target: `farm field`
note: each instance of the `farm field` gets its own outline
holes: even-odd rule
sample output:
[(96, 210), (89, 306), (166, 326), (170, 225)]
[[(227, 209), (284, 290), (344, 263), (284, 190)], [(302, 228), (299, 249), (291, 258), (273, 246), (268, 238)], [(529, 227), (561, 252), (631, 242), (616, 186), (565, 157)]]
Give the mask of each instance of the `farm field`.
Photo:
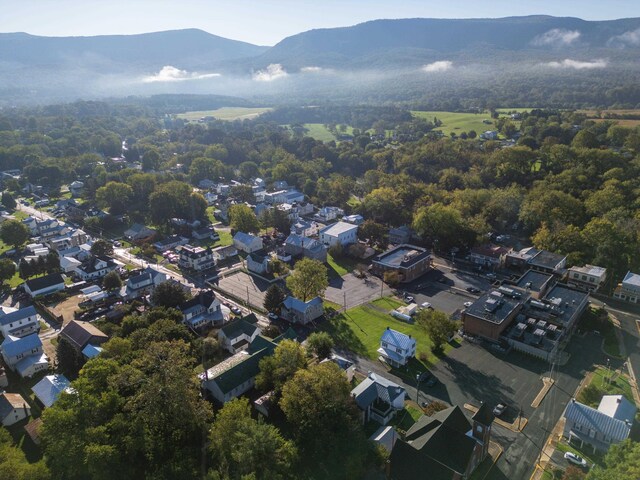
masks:
[(257, 107), (253, 108), (245, 107), (224, 107), (216, 110), (198, 111), (194, 111), (177, 114), (176, 117), (188, 120), (193, 122), (205, 117), (213, 117), (217, 119), (230, 121), (239, 120), (252, 119), (272, 109), (268, 107)]
[[(578, 110), (579, 113), (583, 113), (587, 115), (587, 117), (597, 122), (612, 121), (621, 126), (632, 128), (640, 126), (640, 109), (611, 109), (609, 110), (603, 110), (599, 111), (593, 110)], [(622, 118), (618, 119), (614, 118), (605, 118), (607, 114), (616, 115), (631, 115), (639, 117), (634, 119), (626, 118)]]
[[(442, 122), (442, 126), (435, 129), (441, 131), (446, 135), (450, 135), (452, 132), (458, 134), (472, 130), (476, 131), (478, 135), (483, 132), (494, 128), (494, 122), (491, 118), (489, 112), (481, 113), (464, 113), (437, 111), (412, 111), (411, 113), (416, 117), (424, 118), (433, 121), (434, 117), (438, 118)], [(490, 120), (489, 124), (483, 123), (483, 120)]]

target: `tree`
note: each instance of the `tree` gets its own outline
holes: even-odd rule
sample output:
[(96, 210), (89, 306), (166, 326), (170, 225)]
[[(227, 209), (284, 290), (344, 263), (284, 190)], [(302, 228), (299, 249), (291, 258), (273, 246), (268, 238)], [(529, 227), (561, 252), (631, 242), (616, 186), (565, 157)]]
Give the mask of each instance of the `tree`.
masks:
[(133, 189), (127, 184), (119, 182), (111, 181), (104, 186), (97, 189), (96, 194), (96, 202), (102, 207), (109, 207), (109, 212), (113, 215), (118, 215), (127, 212), (133, 195)]
[(449, 316), (443, 312), (429, 309), (423, 309), (416, 315), (416, 322), (429, 336), (433, 344), (431, 349), (435, 352), (442, 352), (443, 346), (448, 340), (457, 330), (457, 323), (449, 318)]
[(263, 305), (265, 309), (269, 312), (279, 312), (282, 304), (285, 298), (285, 294), (282, 290), (278, 285), (273, 284), (267, 289)]
[(586, 480), (623, 480), (640, 478), (640, 443), (628, 439), (620, 443), (612, 445), (609, 450), (604, 459), (604, 466), (596, 466), (587, 475)]
[(413, 224), (414, 230), (425, 239), (429, 239), (434, 243), (434, 247), (441, 251), (448, 252), (453, 246), (467, 246), (473, 243), (475, 235), (469, 228), (458, 210), (452, 206), (436, 203), (430, 206), (419, 208), (414, 217)]
[(403, 210), (402, 202), (399, 197), (396, 190), (388, 187), (382, 187), (374, 190), (365, 196), (362, 205), (363, 209), (373, 221), (382, 223), (401, 224), (402, 219), (400, 214)]
[(586, 474), (583, 470), (578, 467), (574, 465), (569, 465), (565, 471), (563, 477), (562, 475), (562, 480), (582, 480), (586, 478)]
[(260, 371), (256, 378), (256, 384), (258, 388), (264, 391), (274, 390), (278, 397), (284, 384), (288, 380), (300, 369), (306, 367), (306, 356), (304, 348), (297, 342), (292, 340), (283, 340), (276, 348), (273, 355), (265, 357), (259, 363)]
[(50, 473), (42, 460), (35, 463), (30, 463), (27, 460), (23, 451), (19, 446), (14, 446), (13, 441), (9, 432), (5, 427), (0, 430), (0, 478), (15, 480), (49, 480), (51, 477)]
[(17, 206), (17, 204), (15, 200), (11, 194), (7, 191), (6, 191), (2, 193), (2, 197), (1, 201), (2, 205), (8, 209), (9, 210), (14, 210)]
[(142, 157), (142, 168), (144, 172), (158, 170), (160, 166), (161, 160), (159, 152), (155, 148), (151, 148), (144, 153)]
[[(360, 478), (369, 450), (368, 444), (359, 424), (357, 408), (351, 396), (351, 387), (343, 373), (333, 362), (325, 362), (298, 371), (293, 378), (284, 385), (280, 402), (280, 406), (297, 439), (302, 452), (317, 463), (319, 478)], [(335, 477), (328, 477), (328, 472), (334, 472)]]
[(12, 245), (16, 250), (30, 238), (30, 229), (19, 220), (5, 220), (0, 227), (0, 239), (7, 244)]
[(120, 289), (122, 287), (123, 283), (117, 271), (113, 270), (105, 275), (103, 282), (103, 286), (106, 290), (111, 291)]
[(322, 296), (328, 285), (327, 267), (319, 261), (313, 259), (305, 258), (300, 260), (296, 263), (293, 271), (286, 281), (287, 286), (292, 292), (293, 296), (305, 302), (317, 296)]
[(12, 278), (16, 271), (15, 263), (11, 260), (5, 258), (0, 260), (0, 283), (4, 288), (4, 282)]
[(65, 337), (59, 337), (56, 349), (56, 357), (58, 370), (65, 375), (68, 379), (73, 380), (77, 378), (84, 362), (82, 356), (70, 342)]
[(231, 227), (236, 231), (248, 233), (257, 233), (260, 229), (260, 224), (254, 212), (246, 204), (238, 204), (230, 206), (228, 212)]
[(320, 360), (327, 358), (331, 355), (331, 351), (334, 345), (334, 342), (331, 336), (326, 332), (315, 332), (308, 336), (307, 343), (308, 349), (313, 352), (316, 357)]
[(250, 405), (246, 398), (239, 398), (226, 403), (216, 416), (209, 437), (209, 450), (212, 456), (212, 462), (214, 471), (217, 476), (212, 478), (231, 479), (279, 480), (289, 478), (295, 478), (292, 468), (298, 452), (293, 442), (284, 439), (276, 427), (252, 418)]
[(372, 246), (377, 246), (383, 248), (387, 246), (387, 228), (383, 225), (367, 219), (358, 229), (358, 239), (365, 241), (369, 241)]
[(251, 185), (240, 184), (242, 185), (237, 185), (232, 187), (230, 191), (230, 195), (238, 201), (243, 202), (248, 202), (250, 203), (255, 201), (255, 196)]
[(97, 239), (92, 245), (90, 249), (91, 254), (96, 257), (102, 257), (109, 256), (113, 254), (113, 245), (105, 240), (101, 239)]
[(291, 221), (288, 215), (285, 211), (281, 210), (276, 207), (272, 209), (265, 211), (261, 216), (262, 223), (266, 227), (271, 227), (282, 233), (289, 233), (291, 225)]
[(178, 282), (169, 280), (158, 284), (151, 295), (151, 303), (155, 306), (169, 308), (176, 308), (188, 299), (188, 295), (181, 284)]

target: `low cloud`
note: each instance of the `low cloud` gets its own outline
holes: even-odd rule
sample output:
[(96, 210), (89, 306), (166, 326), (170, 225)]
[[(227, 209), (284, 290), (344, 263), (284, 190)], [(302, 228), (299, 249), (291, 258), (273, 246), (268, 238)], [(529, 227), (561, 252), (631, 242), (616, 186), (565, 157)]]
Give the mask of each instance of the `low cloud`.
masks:
[(537, 46), (562, 46), (569, 45), (579, 39), (581, 33), (576, 30), (556, 29), (552, 29), (534, 38), (531, 43)]
[(608, 64), (607, 60), (601, 59), (595, 59), (591, 61), (581, 61), (570, 59), (566, 59), (562, 61), (557, 61), (549, 62), (543, 65), (554, 68), (574, 69), (578, 70), (591, 69), (597, 69), (606, 68)]
[(306, 66), (308, 67), (303, 67), (299, 70), (303, 73), (317, 73), (323, 71), (323, 69), (322, 67), (314, 66)]
[(281, 78), (288, 76), (288, 73), (286, 72), (281, 64), (269, 64), (265, 69), (261, 70), (255, 71), (252, 76), (253, 80), (263, 82), (269, 82)]
[(640, 46), (640, 28), (632, 31), (623, 32), (623, 34), (615, 36), (610, 38), (607, 43), (612, 46), (620, 47), (633, 46)]
[(428, 72), (443, 72), (448, 70), (452, 68), (453, 64), (451, 61), (445, 60), (447, 61), (437, 61), (423, 66), (421, 71)]
[(145, 83), (166, 82), (177, 82), (191, 80), (196, 80), (219, 77), (222, 75), (218, 73), (200, 74), (196, 72), (188, 72), (188, 71), (179, 69), (173, 66), (167, 65), (162, 68), (157, 74), (144, 77), (142, 81)]

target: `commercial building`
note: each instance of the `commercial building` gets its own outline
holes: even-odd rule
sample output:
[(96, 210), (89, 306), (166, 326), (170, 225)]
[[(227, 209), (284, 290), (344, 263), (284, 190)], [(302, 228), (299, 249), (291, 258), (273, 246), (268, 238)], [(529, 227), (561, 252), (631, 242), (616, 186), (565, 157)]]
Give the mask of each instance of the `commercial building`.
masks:
[(386, 272), (397, 272), (399, 283), (408, 283), (420, 277), (429, 270), (431, 263), (431, 259), (430, 252), (423, 248), (407, 244), (401, 244), (377, 256), (373, 259), (371, 269), (374, 274), (383, 277)]

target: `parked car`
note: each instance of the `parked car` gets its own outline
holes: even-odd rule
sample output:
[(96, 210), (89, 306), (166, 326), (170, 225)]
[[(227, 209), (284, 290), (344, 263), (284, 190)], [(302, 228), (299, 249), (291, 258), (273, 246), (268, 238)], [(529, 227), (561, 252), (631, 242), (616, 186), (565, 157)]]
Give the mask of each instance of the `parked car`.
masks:
[(583, 458), (576, 454), (571, 452), (567, 452), (564, 454), (564, 458), (570, 462), (574, 464), (582, 467), (586, 467), (587, 465), (587, 461)]
[(496, 405), (493, 410), (493, 413), (496, 417), (500, 417), (506, 410), (507, 409), (507, 405), (505, 403), (501, 402)]
[(467, 287), (467, 289), (466, 290), (471, 293), (477, 294), (481, 292), (481, 290), (477, 288), (473, 287)]
[(474, 303), (470, 301), (466, 301), (468, 302), (464, 302), (464, 304), (463, 304), (465, 308), (471, 307), (470, 306)]
[(405, 301), (408, 303), (413, 303), (414, 301), (414, 297), (409, 295), (405, 297)]
[(432, 304), (428, 302), (424, 302), (421, 304), (421, 308), (426, 309), (433, 309)]
[(486, 278), (492, 280), (494, 280), (498, 277), (495, 274), (490, 272), (485, 275)]
[(230, 308), (231, 312), (235, 314), (236, 315), (241, 315), (242, 311), (239, 307), (235, 306), (231, 306)]
[(267, 316), (269, 320), (274, 321), (279, 319), (277, 318), (279, 318), (277, 314), (273, 312), (269, 312)]

